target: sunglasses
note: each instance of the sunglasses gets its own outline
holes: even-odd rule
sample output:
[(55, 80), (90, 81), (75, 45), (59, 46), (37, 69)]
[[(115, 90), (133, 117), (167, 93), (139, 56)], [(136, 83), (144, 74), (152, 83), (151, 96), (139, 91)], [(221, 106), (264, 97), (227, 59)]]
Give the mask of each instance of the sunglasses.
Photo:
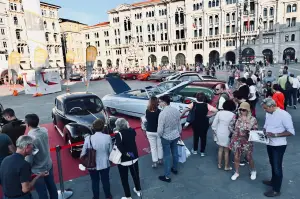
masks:
[(248, 111), (249, 110), (243, 109), (239, 109), (239, 111), (244, 112)]
[(214, 90), (219, 91), (221, 89), (216, 89)]

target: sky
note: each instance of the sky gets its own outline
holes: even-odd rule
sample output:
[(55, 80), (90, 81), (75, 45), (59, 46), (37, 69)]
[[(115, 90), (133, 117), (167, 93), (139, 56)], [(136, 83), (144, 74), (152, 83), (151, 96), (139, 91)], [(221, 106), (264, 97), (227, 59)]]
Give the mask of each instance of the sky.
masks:
[(142, 1), (144, 0), (41, 0), (44, 2), (61, 6), (61, 8), (59, 11), (59, 17), (73, 20), (90, 25), (93, 25), (102, 22), (108, 21), (108, 16), (107, 11), (117, 7), (118, 5), (126, 3), (133, 3)]

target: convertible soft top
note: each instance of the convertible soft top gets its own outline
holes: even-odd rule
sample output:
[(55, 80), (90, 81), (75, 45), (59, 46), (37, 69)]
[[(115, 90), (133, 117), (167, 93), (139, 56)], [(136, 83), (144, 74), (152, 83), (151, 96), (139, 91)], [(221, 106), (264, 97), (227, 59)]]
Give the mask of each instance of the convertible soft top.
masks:
[(131, 90), (131, 89), (123, 80), (118, 77), (107, 77), (106, 79), (109, 83), (116, 94), (118, 94)]

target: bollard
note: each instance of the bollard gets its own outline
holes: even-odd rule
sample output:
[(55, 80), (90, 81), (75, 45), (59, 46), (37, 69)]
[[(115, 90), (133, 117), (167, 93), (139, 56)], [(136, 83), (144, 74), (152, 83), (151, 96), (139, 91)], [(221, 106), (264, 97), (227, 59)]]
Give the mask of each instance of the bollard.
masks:
[(56, 151), (57, 163), (59, 176), (60, 190), (58, 190), (58, 199), (66, 199), (70, 198), (73, 194), (73, 191), (69, 189), (67, 190), (65, 190), (64, 185), (63, 175), (62, 170), (61, 157), (60, 150), (61, 152), (61, 148), (58, 144), (58, 146), (56, 146)]

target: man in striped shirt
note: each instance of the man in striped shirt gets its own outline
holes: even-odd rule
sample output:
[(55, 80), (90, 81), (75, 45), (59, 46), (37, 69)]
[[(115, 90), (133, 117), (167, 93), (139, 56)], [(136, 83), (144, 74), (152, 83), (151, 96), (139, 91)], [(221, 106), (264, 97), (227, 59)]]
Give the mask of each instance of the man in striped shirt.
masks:
[[(170, 173), (171, 172), (176, 175), (178, 172), (177, 167), (178, 169), (178, 152), (177, 143), (180, 138), (180, 133), (181, 135), (182, 128), (180, 120), (181, 114), (176, 108), (170, 106), (171, 101), (169, 96), (166, 95), (159, 98), (159, 104), (163, 109), (159, 116), (158, 123), (158, 128), (157, 130), (158, 134), (161, 138), (163, 148), (164, 170), (164, 175), (159, 177), (160, 180), (166, 182), (171, 182)], [(173, 157), (173, 165), (171, 169), (171, 157), (170, 150)]]

